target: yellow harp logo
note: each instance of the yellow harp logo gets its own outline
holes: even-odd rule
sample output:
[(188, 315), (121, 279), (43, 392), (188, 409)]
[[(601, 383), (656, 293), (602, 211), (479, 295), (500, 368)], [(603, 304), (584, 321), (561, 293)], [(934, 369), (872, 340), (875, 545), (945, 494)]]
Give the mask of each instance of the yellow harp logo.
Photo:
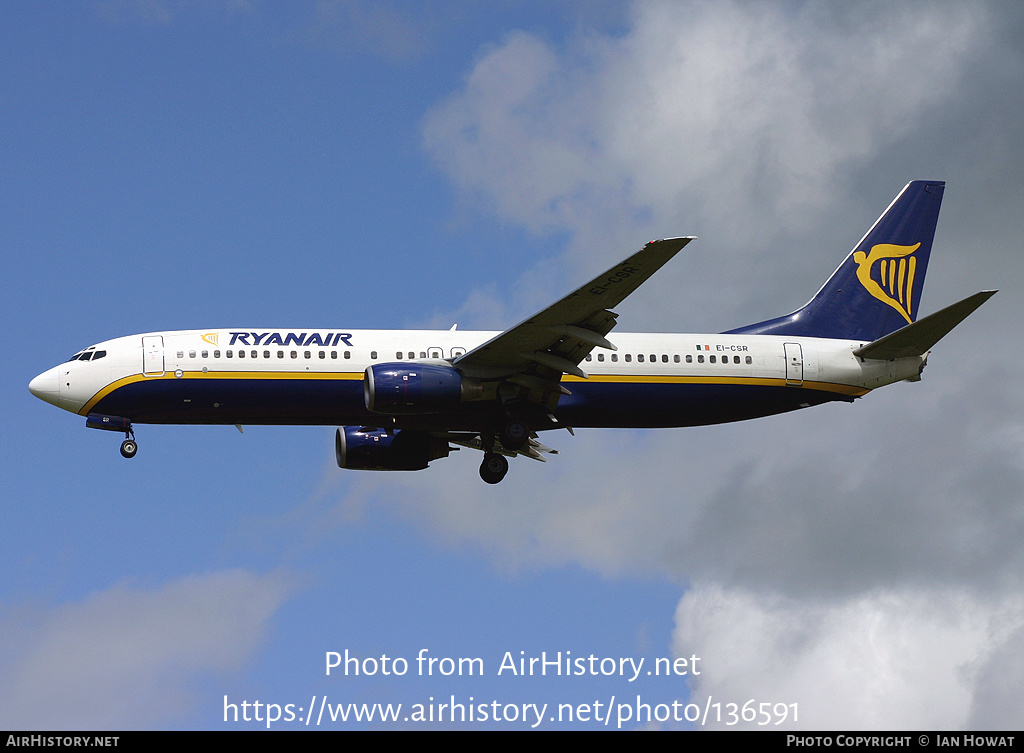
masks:
[(917, 263), (914, 253), (922, 244), (918, 243), (912, 246), (889, 244), (878, 244), (872, 247), (869, 254), (859, 251), (854, 253), (854, 261), (858, 264), (857, 277), (865, 289), (874, 297), (898, 311), (908, 323), (912, 322), (911, 304)]
[(219, 334), (215, 332), (216, 333), (207, 333), (201, 336), (203, 340), (215, 346), (218, 346)]

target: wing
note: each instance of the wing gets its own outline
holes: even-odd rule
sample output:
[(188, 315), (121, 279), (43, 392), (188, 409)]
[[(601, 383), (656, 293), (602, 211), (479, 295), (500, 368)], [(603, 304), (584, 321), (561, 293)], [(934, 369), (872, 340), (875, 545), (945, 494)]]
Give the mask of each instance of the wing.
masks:
[(463, 373), (486, 379), (501, 379), (519, 387), (518, 397), (542, 404), (553, 410), (560, 394), (568, 393), (559, 383), (563, 374), (588, 377), (578, 365), (594, 347), (616, 349), (605, 337), (615, 325), (617, 315), (612, 310), (687, 244), (693, 236), (652, 241), (641, 250), (550, 306), (456, 359), (453, 364)]

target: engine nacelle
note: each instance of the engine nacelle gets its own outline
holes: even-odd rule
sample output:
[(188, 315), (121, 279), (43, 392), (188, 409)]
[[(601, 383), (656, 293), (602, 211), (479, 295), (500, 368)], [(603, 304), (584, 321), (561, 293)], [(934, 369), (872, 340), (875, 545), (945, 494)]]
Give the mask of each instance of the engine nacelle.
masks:
[(362, 431), (357, 427), (346, 426), (336, 430), (336, 459), (339, 467), (358, 470), (420, 470), (426, 468), (430, 461), (448, 456), (450, 451), (448, 442), (421, 431), (409, 430), (396, 431), (390, 434), (383, 430)]
[(364, 378), (364, 399), (367, 410), (377, 413), (399, 415), (415, 415), (436, 413), (459, 404), (463, 399), (464, 388), (462, 375), (449, 365), (412, 363), (385, 363), (368, 366)]

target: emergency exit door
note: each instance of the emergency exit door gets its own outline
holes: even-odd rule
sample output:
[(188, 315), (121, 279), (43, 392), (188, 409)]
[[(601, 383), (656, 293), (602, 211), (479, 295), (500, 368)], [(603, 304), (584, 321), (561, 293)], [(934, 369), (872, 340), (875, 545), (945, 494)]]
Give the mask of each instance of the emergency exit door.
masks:
[(162, 336), (145, 336), (142, 338), (143, 344), (143, 374), (146, 376), (162, 376), (165, 370), (164, 363), (164, 353), (163, 340)]
[(786, 385), (798, 386), (802, 385), (804, 371), (803, 366), (802, 349), (800, 343), (784, 343), (784, 347), (786, 363)]

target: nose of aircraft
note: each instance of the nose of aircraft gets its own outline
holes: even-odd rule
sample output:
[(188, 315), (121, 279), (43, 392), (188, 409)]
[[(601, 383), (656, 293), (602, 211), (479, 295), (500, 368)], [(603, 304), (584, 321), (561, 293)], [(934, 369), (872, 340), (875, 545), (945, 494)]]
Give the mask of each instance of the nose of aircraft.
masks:
[(59, 389), (59, 367), (54, 367), (33, 378), (29, 384), (29, 389), (32, 394), (38, 398), (53, 405), (58, 405)]

